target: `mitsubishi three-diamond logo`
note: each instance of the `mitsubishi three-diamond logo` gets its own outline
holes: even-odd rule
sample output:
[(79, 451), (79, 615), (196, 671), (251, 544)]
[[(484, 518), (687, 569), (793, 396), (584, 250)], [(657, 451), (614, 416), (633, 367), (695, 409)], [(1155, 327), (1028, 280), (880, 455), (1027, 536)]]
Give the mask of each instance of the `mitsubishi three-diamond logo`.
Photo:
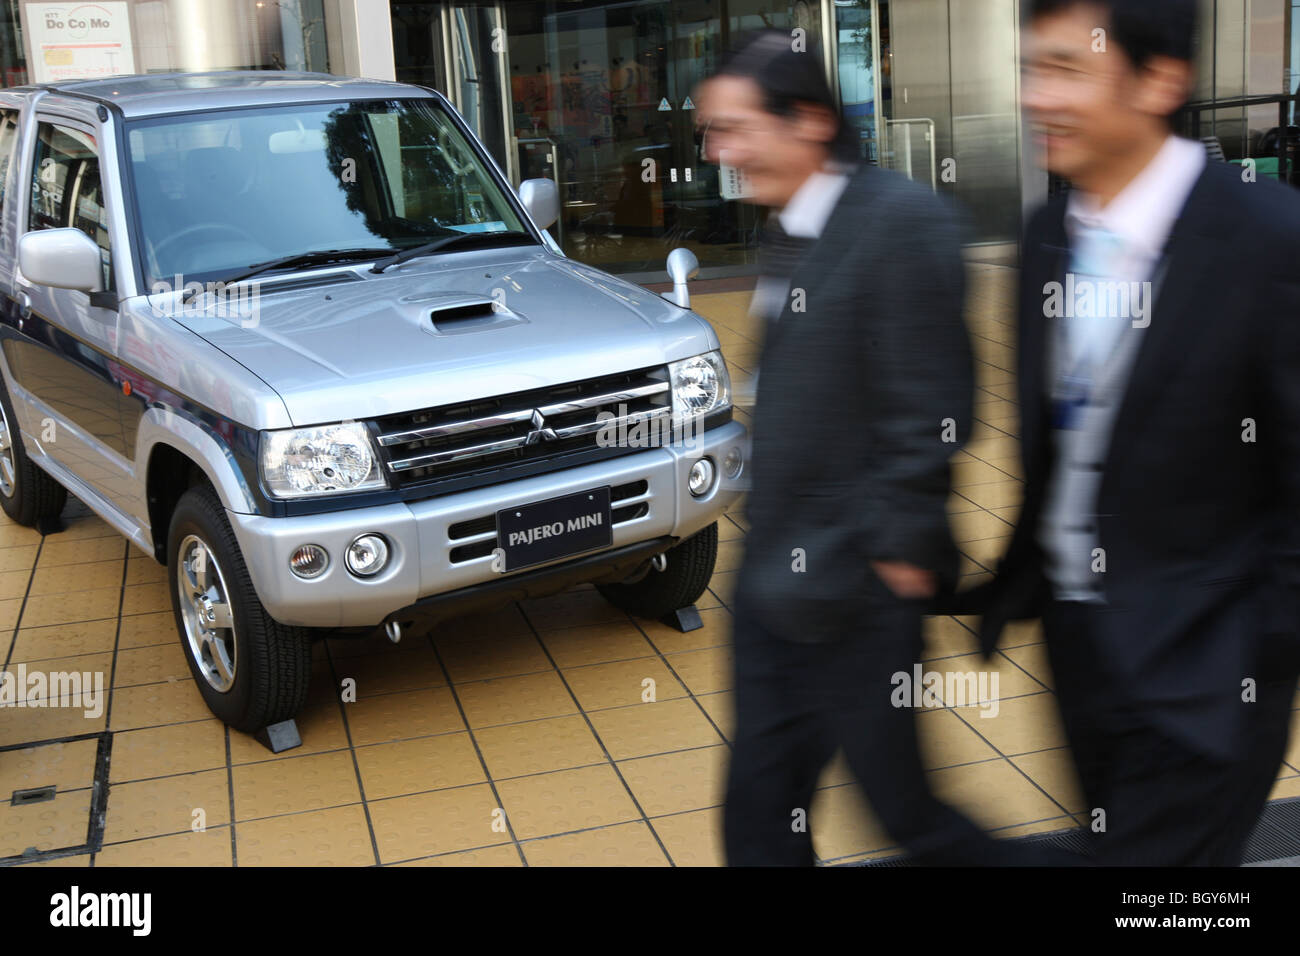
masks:
[(554, 430), (546, 425), (544, 417), (538, 410), (534, 409), (531, 416), (532, 429), (527, 436), (525, 445), (532, 445), (542, 441), (551, 441), (558, 440)]

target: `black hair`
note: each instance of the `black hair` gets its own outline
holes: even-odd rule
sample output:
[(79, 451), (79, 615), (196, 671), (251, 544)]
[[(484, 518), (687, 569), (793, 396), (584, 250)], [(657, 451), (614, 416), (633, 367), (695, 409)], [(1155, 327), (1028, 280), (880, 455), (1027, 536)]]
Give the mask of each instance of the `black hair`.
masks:
[(808, 104), (829, 110), (838, 123), (836, 133), (828, 145), (832, 158), (844, 162), (857, 162), (860, 158), (859, 132), (840, 112), (826, 77), (821, 58), (813, 48), (797, 49), (794, 34), (776, 29), (765, 29), (745, 35), (721, 60), (715, 76), (729, 76), (750, 79), (760, 88), (767, 112), (783, 117), (791, 116), (799, 104)]
[(1197, 15), (1197, 0), (1032, 0), (1031, 19), (1064, 11), (1077, 6), (1095, 6), (1105, 11), (1109, 17), (1108, 38), (1123, 49), (1135, 66), (1142, 67), (1154, 56), (1166, 56), (1186, 62), (1193, 62)]

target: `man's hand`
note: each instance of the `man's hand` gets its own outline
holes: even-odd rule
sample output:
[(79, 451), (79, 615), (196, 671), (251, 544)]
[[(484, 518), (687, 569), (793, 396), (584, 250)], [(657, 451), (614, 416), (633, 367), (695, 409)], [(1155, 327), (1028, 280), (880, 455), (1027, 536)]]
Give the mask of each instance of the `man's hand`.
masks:
[(937, 590), (937, 581), (934, 573), (905, 562), (881, 562), (872, 562), (872, 568), (895, 596), (904, 600), (932, 598)]

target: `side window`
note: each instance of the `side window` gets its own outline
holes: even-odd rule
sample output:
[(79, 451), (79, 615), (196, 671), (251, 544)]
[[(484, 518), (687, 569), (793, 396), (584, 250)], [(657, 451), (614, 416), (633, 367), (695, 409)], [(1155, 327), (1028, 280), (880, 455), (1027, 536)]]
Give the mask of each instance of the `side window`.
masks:
[(14, 151), (19, 117), (19, 113), (15, 110), (6, 109), (0, 111), (0, 209), (3, 209), (10, 163)]
[(94, 137), (80, 130), (41, 122), (38, 127), (28, 225), (29, 230), (74, 227), (83, 231), (100, 246), (105, 288), (112, 289), (111, 254), (99, 164)]

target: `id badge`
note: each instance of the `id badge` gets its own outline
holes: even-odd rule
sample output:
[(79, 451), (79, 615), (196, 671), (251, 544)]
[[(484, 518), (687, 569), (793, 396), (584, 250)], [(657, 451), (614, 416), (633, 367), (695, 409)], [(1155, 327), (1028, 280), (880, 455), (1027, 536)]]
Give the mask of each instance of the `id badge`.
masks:
[(1068, 374), (1062, 379), (1052, 402), (1052, 428), (1062, 430), (1073, 430), (1080, 427), (1083, 411), (1089, 400), (1090, 386), (1088, 379)]

